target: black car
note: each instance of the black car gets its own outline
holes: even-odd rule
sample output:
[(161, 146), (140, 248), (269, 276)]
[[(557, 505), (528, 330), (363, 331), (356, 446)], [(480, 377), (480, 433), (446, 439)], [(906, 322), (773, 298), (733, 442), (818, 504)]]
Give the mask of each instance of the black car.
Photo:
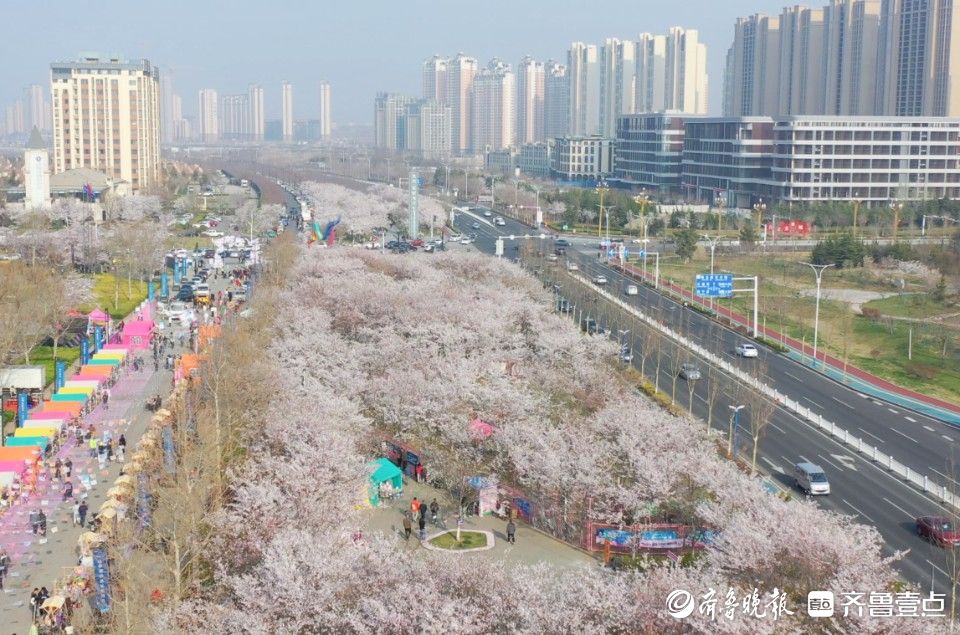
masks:
[(391, 250), (395, 249), (400, 245), (400, 241), (394, 240), (392, 240), (385, 243), (385, 248)]
[(558, 312), (563, 313), (567, 313), (571, 312), (573, 308), (571, 304), (568, 300), (564, 298), (560, 298), (557, 302), (557, 308)]
[(587, 333), (592, 335), (597, 334), (603, 334), (603, 329), (597, 325), (597, 321), (591, 318), (584, 318), (581, 323), (581, 330)]
[(217, 252), (213, 249), (207, 249), (204, 253), (205, 258), (211, 258), (209, 259), (215, 258)]
[(187, 302), (193, 302), (195, 298), (194, 292), (192, 288), (186, 287), (188, 288), (181, 288), (176, 297), (176, 301)]

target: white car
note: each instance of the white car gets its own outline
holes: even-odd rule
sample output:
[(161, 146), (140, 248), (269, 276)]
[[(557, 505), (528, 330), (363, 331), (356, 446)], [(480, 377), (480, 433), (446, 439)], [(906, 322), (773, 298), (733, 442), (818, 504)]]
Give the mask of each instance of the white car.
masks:
[(550, 262), (554, 262), (558, 261), (558, 256), (555, 254), (550, 254), (545, 258)]
[(578, 271), (579, 269), (577, 263), (572, 262), (568, 262), (570, 263), (567, 263), (567, 270), (570, 271)]
[(175, 322), (186, 323), (192, 321), (193, 317), (193, 310), (186, 303), (177, 301), (178, 302), (173, 302), (166, 308), (165, 312), (171, 322)]
[(594, 276), (593, 280), (594, 284), (600, 285), (604, 285), (608, 282), (607, 278), (603, 275), (596, 275), (598, 276)]
[(626, 286), (625, 290), (625, 294), (629, 296), (634, 296), (638, 295), (638, 289), (637, 285), (630, 284)]
[(470, 244), (471, 244), (474, 240), (468, 237), (463, 237), (460, 241), (460, 243), (465, 245)]
[(486, 210), (483, 212), (483, 216), (486, 217), (490, 217), (492, 216), (492, 212), (490, 210)]
[(736, 354), (741, 357), (748, 358), (754, 358), (758, 357), (759, 353), (757, 348), (753, 344), (745, 342), (739, 343), (736, 348)]
[(223, 232), (214, 230), (209, 230), (202, 232), (202, 235), (209, 237), (222, 237), (225, 235)]

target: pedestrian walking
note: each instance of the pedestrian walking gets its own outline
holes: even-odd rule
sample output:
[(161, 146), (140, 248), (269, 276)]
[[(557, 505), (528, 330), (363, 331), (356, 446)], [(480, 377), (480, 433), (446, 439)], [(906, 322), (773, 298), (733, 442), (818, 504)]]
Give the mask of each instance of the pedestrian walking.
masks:
[(40, 596), (40, 590), (35, 587), (31, 593), (30, 598), (29, 605), (33, 619), (35, 620), (37, 616), (40, 604), (39, 598)]
[(59, 480), (61, 478), (62, 468), (62, 462), (60, 458), (57, 458), (54, 467), (54, 478)]
[(117, 455), (119, 463), (125, 462), (126, 440), (122, 434), (117, 443)]
[(109, 402), (110, 394), (109, 389), (105, 389), (103, 395), (103, 402), (104, 410), (108, 410), (109, 408)]
[(78, 509), (79, 516), (80, 520), (80, 526), (83, 527), (86, 522), (86, 518), (89, 508), (86, 501), (82, 501)]
[(432, 522), (436, 525), (438, 521), (439, 504), (434, 497), (430, 505), (430, 509)]
[(62, 501), (65, 502), (69, 498), (73, 498), (73, 484), (71, 480), (67, 480), (64, 486), (63, 491), (63, 497)]
[(419, 512), (420, 504), (421, 504), (417, 497), (414, 497), (410, 504), (410, 510), (413, 515), (417, 515)]
[(510, 543), (515, 544), (516, 526), (512, 519), (508, 521), (506, 529), (507, 537), (507, 541)]
[(38, 516), (39, 521), (38, 526), (39, 535), (44, 536), (46, 535), (47, 523), (47, 518), (45, 514), (42, 510), (39, 509)]
[(68, 457), (64, 463), (64, 474), (65, 478), (70, 478), (72, 474), (72, 469), (73, 465), (72, 460)]
[(82, 521), (80, 515), (80, 510), (81, 504), (79, 501), (75, 501), (72, 508), (72, 517), (74, 526), (82, 526)]
[(29, 517), (29, 521), (31, 526), (32, 532), (35, 536), (38, 533), (40, 525), (40, 511), (41, 510), (37, 509), (30, 512)]
[(4, 589), (3, 588), (3, 582), (5, 577), (7, 573), (10, 560), (8, 555), (5, 549), (0, 549), (0, 590)]
[(426, 519), (425, 515), (421, 515), (418, 522), (419, 528), (419, 536), (421, 542), (425, 541), (426, 537)]
[(96, 458), (98, 451), (98, 440), (92, 436), (90, 436), (88, 442), (88, 446), (89, 454), (91, 458)]
[(412, 532), (412, 522), (410, 518), (409, 514), (404, 514), (403, 520), (402, 522), (404, 531), (404, 535), (405, 541), (408, 541), (410, 536)]
[(424, 472), (422, 464), (418, 463), (415, 468), (415, 477), (417, 482), (423, 482), (423, 472)]

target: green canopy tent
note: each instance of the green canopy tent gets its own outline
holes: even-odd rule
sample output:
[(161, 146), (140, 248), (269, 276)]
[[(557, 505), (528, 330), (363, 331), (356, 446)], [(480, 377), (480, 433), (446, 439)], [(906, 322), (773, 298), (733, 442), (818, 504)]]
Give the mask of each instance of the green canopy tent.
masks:
[(368, 464), (371, 473), (370, 477), (369, 496), (370, 504), (375, 506), (380, 504), (380, 486), (384, 483), (389, 483), (395, 491), (402, 491), (403, 483), (401, 470), (389, 460), (385, 458), (379, 458)]

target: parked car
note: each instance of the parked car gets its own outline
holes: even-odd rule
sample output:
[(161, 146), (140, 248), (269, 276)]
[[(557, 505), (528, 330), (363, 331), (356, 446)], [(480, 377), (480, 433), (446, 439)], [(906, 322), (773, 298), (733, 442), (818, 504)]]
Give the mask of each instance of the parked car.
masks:
[(568, 313), (572, 311), (573, 307), (571, 303), (567, 299), (563, 298), (559, 298), (557, 301), (557, 311), (561, 313)]
[(489, 210), (484, 210), (483, 212), (483, 216), (488, 218), (492, 216), (492, 212)]
[(550, 254), (546, 256), (546, 260), (550, 262), (557, 262), (559, 258), (556, 254)]
[(574, 262), (568, 262), (566, 267), (568, 271), (577, 271), (579, 270), (579, 266)]
[(460, 242), (465, 245), (468, 244), (472, 243), (475, 239), (468, 237), (463, 237)]
[(945, 547), (953, 547), (960, 544), (960, 532), (956, 529), (948, 518), (941, 516), (923, 516), (916, 519), (916, 526), (918, 535), (937, 545)]
[(608, 281), (605, 275), (597, 275), (593, 277), (593, 283), (599, 285), (605, 285)]
[(411, 247), (418, 248), (423, 247), (425, 243), (425, 241), (421, 239), (415, 239), (408, 241)]
[(634, 296), (638, 295), (638, 286), (631, 284), (626, 286), (624, 293), (629, 296)]
[(699, 380), (702, 376), (700, 369), (694, 364), (690, 363), (686, 363), (681, 366), (678, 376), (683, 379), (690, 381)]
[(210, 297), (210, 289), (208, 284), (203, 283), (198, 285), (195, 289), (194, 293), (196, 297)]
[(600, 329), (595, 319), (589, 318), (584, 318), (581, 322), (581, 330), (591, 335), (599, 333)]
[(756, 358), (759, 354), (758, 349), (753, 344), (746, 342), (742, 342), (736, 346), (736, 354), (741, 357), (748, 358)]
[(433, 253), (435, 250), (436, 245), (430, 244), (428, 244), (423, 247), (423, 252), (426, 253)]
[(808, 462), (802, 462), (795, 465), (794, 477), (797, 488), (808, 495), (830, 495), (830, 485), (823, 469), (818, 465)]
[(506, 225), (505, 220), (501, 217), (497, 217), (494, 221), (495, 225), (500, 226), (504, 226)]
[(400, 243), (400, 242), (396, 240), (392, 240), (385, 243), (385, 247), (388, 249), (392, 250), (397, 248)]

